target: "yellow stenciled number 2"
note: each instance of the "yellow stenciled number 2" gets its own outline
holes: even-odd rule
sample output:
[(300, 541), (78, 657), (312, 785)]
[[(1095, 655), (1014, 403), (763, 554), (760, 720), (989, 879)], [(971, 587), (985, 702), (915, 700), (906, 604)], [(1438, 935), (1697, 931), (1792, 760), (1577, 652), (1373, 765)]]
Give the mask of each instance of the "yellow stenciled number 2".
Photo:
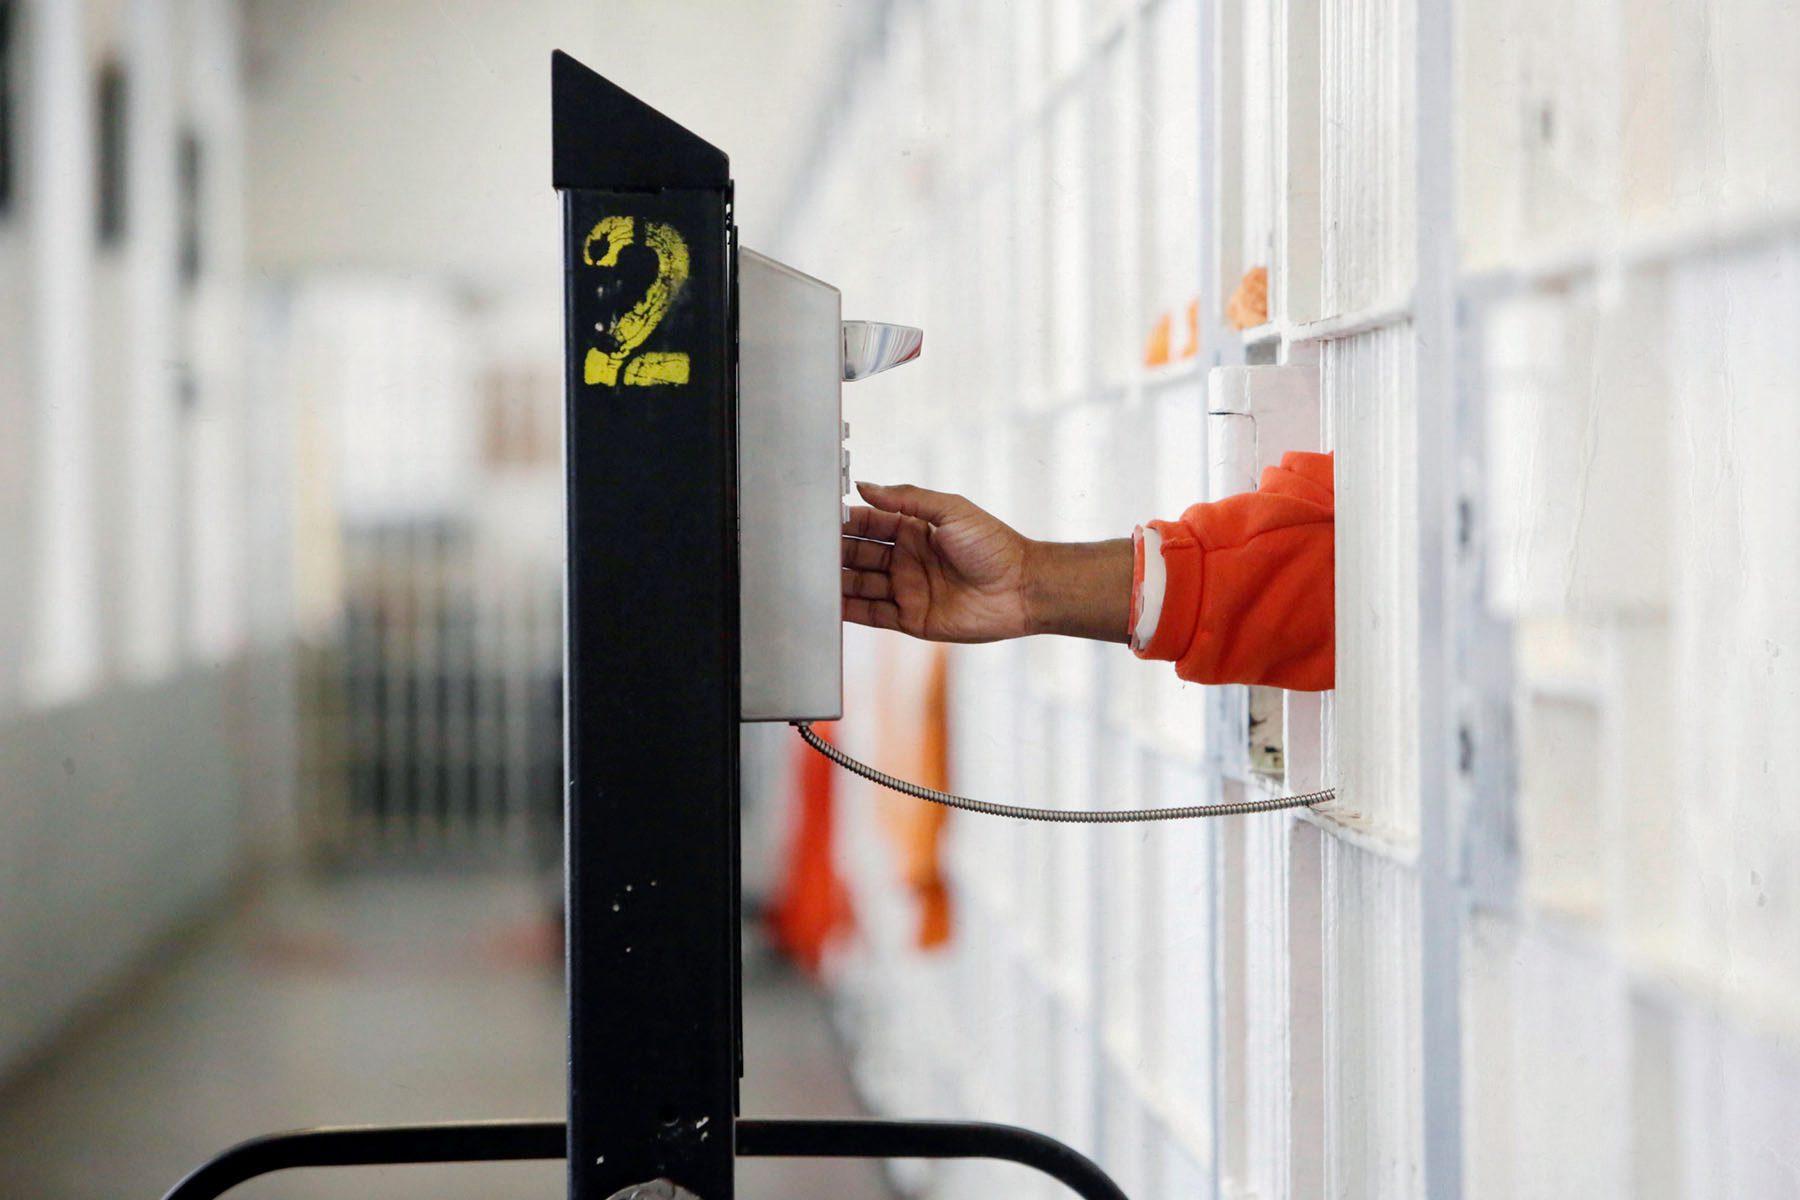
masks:
[[(612, 320), (605, 330), (617, 348), (609, 352), (590, 346), (584, 361), (584, 381), (589, 384), (618, 385), (637, 386), (685, 384), (689, 381), (689, 355), (684, 352), (649, 352), (633, 355), (660, 323), (689, 276), (689, 250), (679, 233), (666, 224), (647, 221), (642, 223), (644, 245), (656, 254), (658, 275), (635, 305)], [(583, 243), (583, 262), (592, 267), (617, 267), (620, 251), (636, 242), (638, 222), (631, 216), (610, 216), (598, 221)]]

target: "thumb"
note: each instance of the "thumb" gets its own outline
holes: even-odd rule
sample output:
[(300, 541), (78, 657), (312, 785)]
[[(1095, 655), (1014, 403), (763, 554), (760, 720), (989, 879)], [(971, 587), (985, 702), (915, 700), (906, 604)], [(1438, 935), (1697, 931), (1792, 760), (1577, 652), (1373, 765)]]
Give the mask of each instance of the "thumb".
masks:
[(974, 506), (963, 496), (933, 491), (910, 485), (882, 485), (858, 482), (857, 487), (860, 494), (875, 508), (924, 520), (935, 525), (975, 511)]

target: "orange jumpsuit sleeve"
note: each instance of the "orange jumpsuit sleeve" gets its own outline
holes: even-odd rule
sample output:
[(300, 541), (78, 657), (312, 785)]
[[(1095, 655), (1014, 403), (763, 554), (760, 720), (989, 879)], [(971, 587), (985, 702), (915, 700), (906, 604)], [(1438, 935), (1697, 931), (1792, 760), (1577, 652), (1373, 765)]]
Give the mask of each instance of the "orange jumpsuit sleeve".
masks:
[(1138, 530), (1133, 603), (1134, 649), (1142, 658), (1172, 661), (1180, 678), (1199, 683), (1245, 683), (1315, 691), (1334, 687), (1335, 661), (1333, 470), (1330, 454), (1291, 452), (1264, 473), (1257, 491), (1190, 507), (1177, 521), (1152, 521)]

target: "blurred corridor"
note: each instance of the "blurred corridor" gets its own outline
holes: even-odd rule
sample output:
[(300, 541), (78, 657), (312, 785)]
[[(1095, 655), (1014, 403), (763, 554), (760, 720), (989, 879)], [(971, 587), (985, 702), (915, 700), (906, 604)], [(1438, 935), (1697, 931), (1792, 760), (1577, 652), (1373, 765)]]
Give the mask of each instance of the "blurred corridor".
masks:
[[(619, 6), (552, 0), (515, 4), (256, 0), (0, 0), (0, 423), (0, 1008), (0, 1195), (55, 1200), (158, 1194), (206, 1156), (243, 1137), (294, 1124), (563, 1115), (567, 1052), (560, 969), (561, 647), (560, 271), (557, 202), (549, 176), (548, 56), (553, 47), (634, 61), (673, 31), (699, 48), (686, 77), (718, 94), (783, 60), (802, 78), (834, 31), (823, 3), (775, 22), (706, 5), (636, 4), (622, 45)], [(748, 935), (749, 1111), (822, 1114), (858, 1111), (818, 995), (758, 943)], [(389, 1179), (291, 1177), (243, 1188), (245, 1196), (560, 1194), (562, 1166), (396, 1170)], [(884, 1195), (874, 1167), (745, 1165), (746, 1195)], [(737, 120), (742, 190), (773, 208), (797, 145), (747, 115)]]

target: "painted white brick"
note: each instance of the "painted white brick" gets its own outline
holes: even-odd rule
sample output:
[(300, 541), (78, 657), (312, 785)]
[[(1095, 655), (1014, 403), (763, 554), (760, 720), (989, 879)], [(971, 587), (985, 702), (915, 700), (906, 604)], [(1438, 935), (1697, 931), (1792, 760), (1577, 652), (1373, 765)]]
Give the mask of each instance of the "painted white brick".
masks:
[[(1058, 985), (1074, 1013), (1085, 1019), (1093, 1012), (1095, 943), (1099, 916), (1095, 900), (1099, 847), (1084, 827), (1070, 825), (1045, 828), (1045, 877), (1050, 886), (1048, 934), (1050, 955)], [(1095, 752), (1096, 736), (1089, 711), (1060, 705), (1053, 717), (1054, 733), (1052, 789), (1048, 797), (1050, 806), (1060, 808), (1092, 807), (1100, 784)]]
[[(1102, 913), (1096, 962), (1097, 1007), (1108, 1055), (1122, 1068), (1141, 1073), (1146, 1068), (1140, 1010), (1151, 962), (1145, 932), (1157, 893), (1149, 830), (1120, 826), (1095, 830), (1101, 858), (1093, 898)], [(1114, 733), (1101, 740), (1102, 790), (1113, 804), (1121, 807), (1142, 797), (1142, 759), (1124, 734)]]
[(1608, 921), (1625, 947), (1640, 960), (1667, 964), (1680, 961), (1679, 892), (1668, 883), (1679, 874), (1685, 850), (1680, 841), (1681, 796), (1673, 786), (1681, 709), (1669, 684), (1674, 674), (1674, 637), (1666, 620), (1620, 621), (1609, 630), (1604, 686), (1609, 705), (1606, 735), (1600, 762), (1602, 811), (1599, 823), (1603, 848)]
[(1052, 272), (1055, 251), (1049, 227), (1048, 147), (1046, 133), (1036, 125), (1020, 139), (1012, 160), (1011, 256), (1006, 269), (1016, 277), (1011, 334), (1016, 347), (1015, 372), (1010, 384), (1028, 407), (1042, 410), (1053, 406), (1058, 398), (1052, 390), (1051, 333), (1050, 329)]
[(1589, 288), (1567, 295), (1533, 297), (1497, 307), (1485, 329), (1491, 531), (1489, 568), (1490, 598), (1497, 611), (1514, 616), (1570, 611), (1592, 613), (1662, 610), (1669, 602), (1672, 439), (1673, 429), (1664, 355), (1668, 338), (1661, 276), (1639, 273), (1597, 298)]
[(1411, 869), (1327, 837), (1322, 840), (1322, 883), (1326, 1195), (1338, 1196), (1424, 1197), (1420, 1077), (1422, 1066), (1419, 989), (1420, 944), (1417, 881)]
[(1570, 376), (1581, 370), (1580, 353), (1587, 331), (1572, 303), (1561, 296), (1527, 297), (1495, 309), (1484, 330), (1489, 522), (1488, 597), (1495, 611), (1506, 616), (1557, 610), (1570, 589), (1569, 568), (1574, 556), (1574, 529), (1568, 515), (1578, 510), (1577, 491), (1581, 477), (1580, 432), (1585, 422), (1566, 385)]
[(1471, 1199), (1628, 1195), (1627, 1123), (1631, 1107), (1628, 1078), (1630, 1015), (1614, 969), (1543, 937), (1479, 918), (1471, 925), (1465, 947), (1465, 1138), (1471, 1148), (1464, 1184)]
[(1094, 65), (1096, 75), (1088, 95), (1094, 126), (1092, 146), (1095, 195), (1090, 227), (1083, 233), (1094, 254), (1093, 311), (1089, 366), (1102, 388), (1123, 391), (1137, 375), (1152, 298), (1144, 294), (1144, 255), (1161, 253), (1163, 245), (1158, 237), (1145, 238), (1145, 164), (1150, 152), (1142, 133), (1146, 114), (1141, 91), (1144, 58), (1142, 37), (1121, 36)]
[(1757, 222), (1773, 214), (1792, 214), (1800, 202), (1800, 167), (1786, 134), (1800, 122), (1800, 77), (1783, 67), (1800, 43), (1800, 13), (1791, 6), (1767, 5), (1741, 0), (1715, 5), (1683, 0), (1669, 5), (1673, 33), (1669, 41), (1677, 56), (1670, 76), (1686, 86), (1679, 99), (1693, 102), (1672, 124), (1678, 151), (1674, 194), (1723, 223)]
[(1685, 701), (1675, 736), (1680, 748), (1675, 780), (1685, 869), (1677, 875), (1689, 948), (1711, 979), (1747, 1004), (1780, 1012), (1797, 1024), (1790, 998), (1800, 980), (1800, 898), (1784, 865), (1800, 842), (1800, 812), (1777, 800), (1800, 774), (1800, 673), (1792, 664), (1800, 638), (1800, 554), (1800, 479), (1788, 460), (1800, 437), (1800, 346), (1773, 314), (1800, 312), (1800, 247), (1790, 242), (1773, 249), (1734, 255), (1676, 273), (1674, 364), (1679, 416), (1675, 537), (1681, 569), (1676, 598), (1674, 693)]
[(1198, 292), (1201, 255), (1199, 212), (1200, 169), (1197, 159), (1199, 109), (1202, 100), (1197, 31), (1200, 0), (1163, 0), (1143, 13), (1148, 61), (1148, 102), (1142, 111), (1143, 123), (1137, 137), (1144, 142), (1148, 153), (1146, 211), (1142, 234), (1144, 315), (1173, 310), (1179, 315)]
[(1460, 69), (1465, 78), (1460, 99), (1460, 201), (1465, 202), (1461, 239), (1472, 266), (1481, 267), (1516, 260), (1523, 254), (1571, 253), (1589, 249), (1612, 232), (1610, 222), (1617, 209), (1620, 129), (1620, 32), (1617, 6), (1556, 4), (1551, 0), (1530, 0), (1505, 6), (1459, 5)]
[[(974, 7), (936, 0), (924, 25), (858, 81), (854, 126), (928, 140), (936, 178), (897, 180), (876, 136), (833, 148), (795, 229), (842, 256), (847, 293), (917, 304), (935, 350), (904, 387), (930, 393), (870, 415), (868, 461), (968, 493), (1036, 535), (1101, 538), (1255, 480), (1207, 473), (1206, 370), (1247, 358), (1318, 367), (1324, 440), (1337, 453), (1339, 690), (1289, 701), (1289, 784), (1337, 782), (1344, 801), (1329, 814), (1225, 821), (1207, 830), (1046, 831), (956, 817), (950, 840), (959, 921), (946, 975), (965, 1029), (916, 1039), (878, 1102), (885, 1108), (956, 1094), (973, 1116), (1022, 1121), (1087, 1139), (1133, 1197), (1427, 1194), (1422, 997), (1421, 831), (1444, 830), (1438, 868), (1502, 881), (1451, 917), (1462, 951), (1461, 1181), (1468, 1195), (1786, 1196), (1796, 1190), (1784, 1132), (1799, 1123), (1800, 898), (1784, 865), (1800, 847), (1800, 814), (1780, 801), (1799, 776), (1800, 479), (1786, 461), (1800, 440), (1799, 158), (1787, 150), (1800, 115), (1796, 12), (1741, 0), (1456, 6), (1456, 95), (1420, 91), (1419, 50), (1439, 14), (1398, 0), (1161, 0)], [(959, 648), (953, 659), (956, 786), (1019, 802), (1154, 804), (1243, 797), (1230, 699), (1102, 646)], [(906, 1023), (884, 1009), (947, 1012), (906, 948), (898, 890), (859, 882), (858, 902), (877, 907), (848, 998), (853, 1035), (895, 1055)], [(1215, 335), (1196, 362), (1144, 371), (1140, 351), (1155, 319), (1201, 295), (1204, 329), (1249, 265), (1271, 266), (1276, 322), (1253, 347)], [(1460, 395), (1419, 395), (1414, 381), (1446, 348), (1414, 343), (1417, 250), (1451, 238), (1461, 248)], [(1469, 715), (1445, 681), (1511, 699), (1511, 717), (1469, 730), (1478, 796), (1421, 773), (1454, 749), (1421, 743), (1419, 713), (1445, 705), (1449, 730)], [(1419, 186), (1415, 128), (1454, 104), (1459, 158), (1454, 212)], [(969, 1164), (931, 1171), (933, 1196), (1053, 1195), (1019, 1171)], [(1421, 532), (1463, 519), (1481, 562), (1439, 561)], [(1465, 612), (1464, 570), (1485, 573), (1484, 614)], [(869, 228), (904, 231), (879, 251), (856, 246)], [(1434, 640), (1437, 602), (1451, 629), (1490, 641)], [(1448, 424), (1452, 449), (1418, 437)], [(846, 840), (879, 836), (859, 818)]]
[(1538, 907), (1592, 920), (1600, 918), (1603, 901), (1603, 850), (1600, 821), (1604, 724), (1603, 709), (1594, 697), (1577, 692), (1533, 691), (1522, 700), (1519, 715), (1520, 796), (1519, 835), (1529, 899)]
[[(1179, 823), (1165, 826), (1154, 834), (1148, 849), (1157, 856), (1160, 893), (1153, 897), (1163, 940), (1159, 978), (1144, 984), (1146, 991), (1160, 991), (1155, 1010), (1146, 1014), (1160, 1035), (1155, 1041), (1155, 1067), (1152, 1076), (1165, 1103), (1170, 1133), (1193, 1159), (1210, 1164), (1214, 1155), (1212, 1136), (1214, 1057), (1214, 832), (1203, 824)], [(1198, 802), (1204, 798), (1201, 773), (1174, 761), (1164, 765), (1158, 803), (1166, 805)]]
[(1049, 162), (1044, 195), (1049, 211), (1049, 243), (1046, 249), (1050, 277), (1048, 339), (1051, 395), (1064, 402), (1081, 398), (1092, 376), (1094, 360), (1095, 295), (1093, 282), (1097, 255), (1093, 209), (1097, 187), (1089, 145), (1089, 125), (1085, 91), (1080, 90), (1059, 100), (1049, 122)]
[(1219, 244), (1221, 270), (1209, 302), (1221, 310), (1246, 270), (1269, 265), (1275, 245), (1276, 216), (1275, 153), (1276, 146), (1274, 6), (1245, 0), (1230, 0), (1219, 5), (1219, 34), (1223, 50), (1218, 59), (1222, 85), (1217, 94), (1233, 115), (1221, 122)]
[(1791, 1132), (1800, 1116), (1800, 1062), (1793, 1039), (1774, 1043), (1708, 1014), (1689, 1012), (1681, 1025), (1676, 1052), (1676, 1068), (1681, 1076), (1681, 1174), (1687, 1196), (1718, 1195), (1762, 1200), (1794, 1195), (1800, 1187), (1800, 1164), (1793, 1155)]

